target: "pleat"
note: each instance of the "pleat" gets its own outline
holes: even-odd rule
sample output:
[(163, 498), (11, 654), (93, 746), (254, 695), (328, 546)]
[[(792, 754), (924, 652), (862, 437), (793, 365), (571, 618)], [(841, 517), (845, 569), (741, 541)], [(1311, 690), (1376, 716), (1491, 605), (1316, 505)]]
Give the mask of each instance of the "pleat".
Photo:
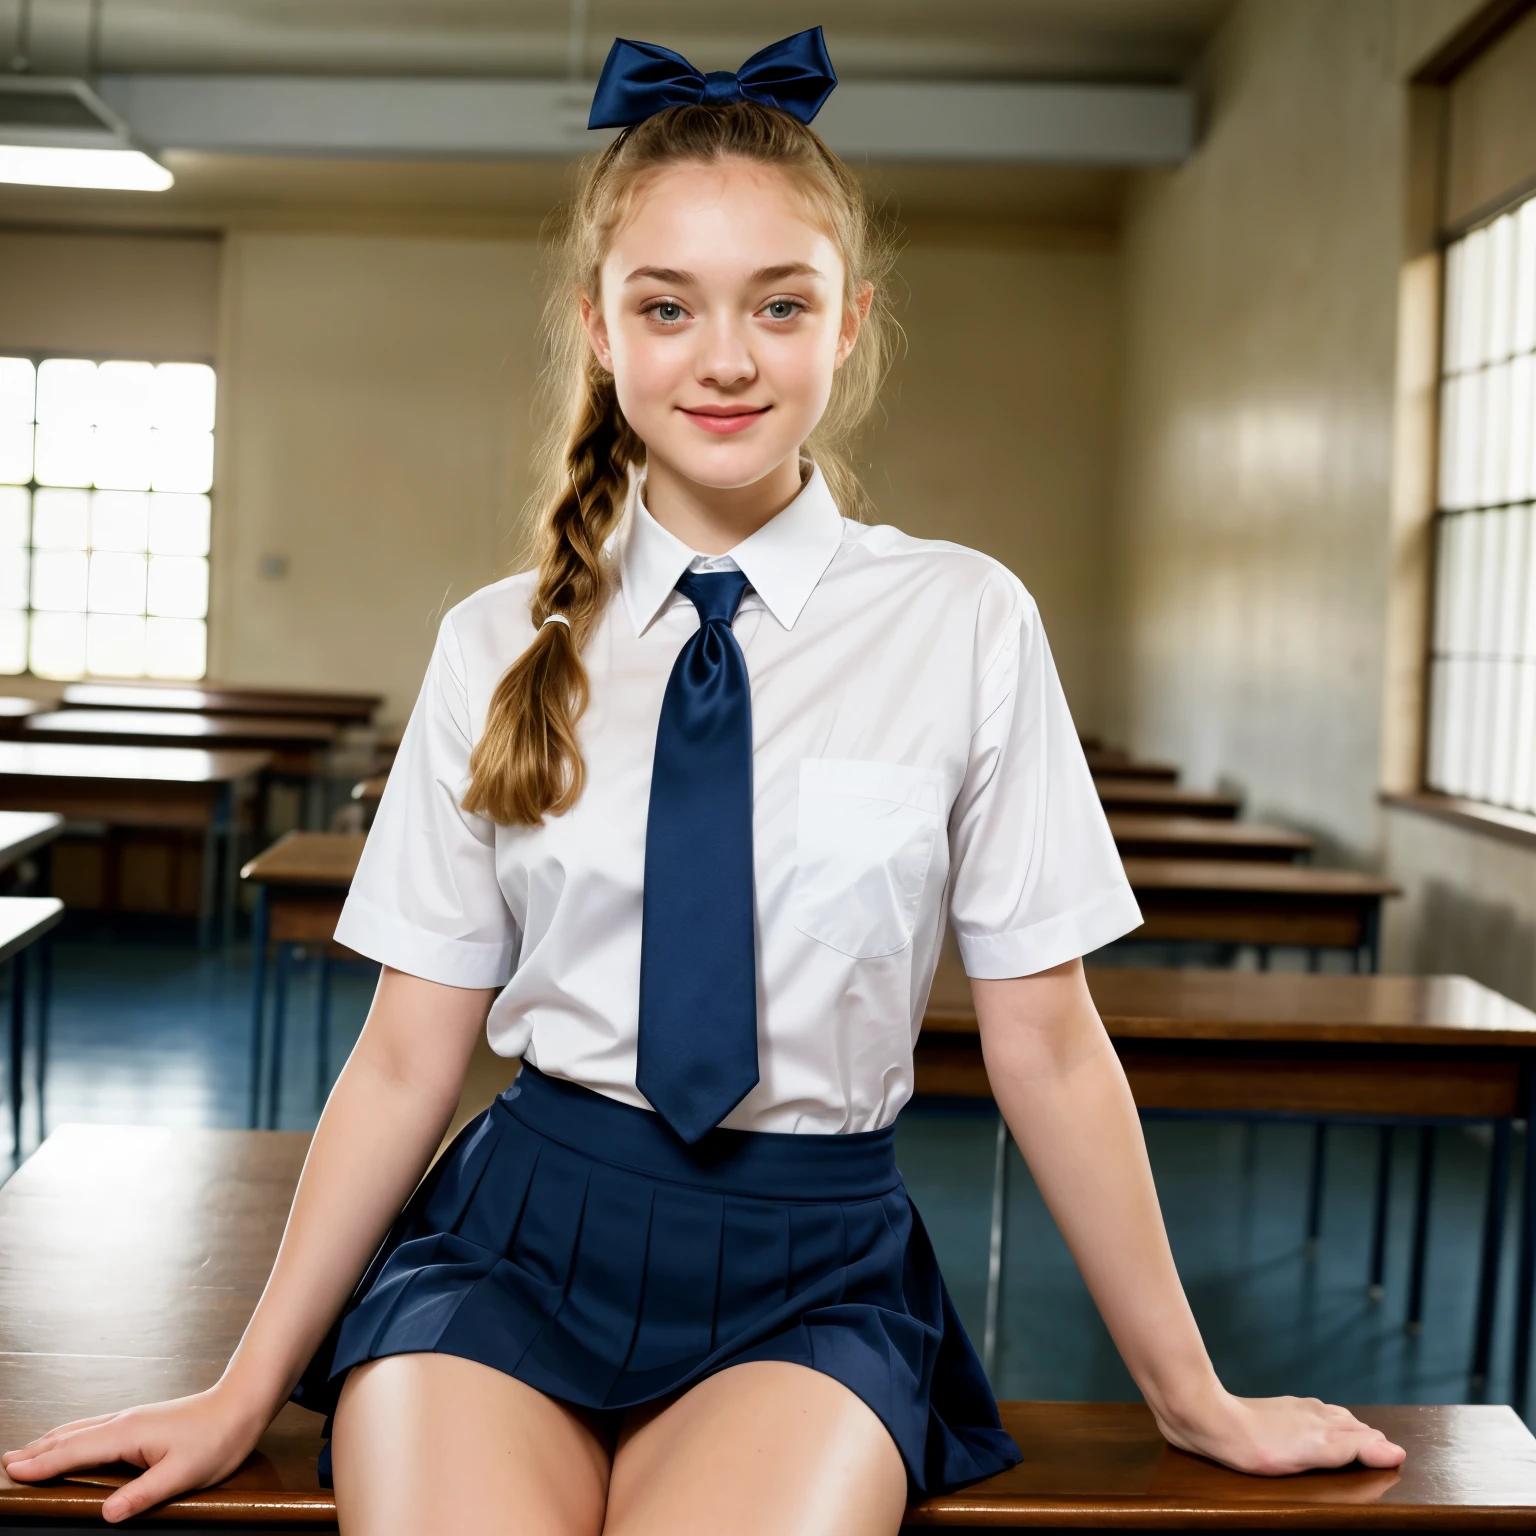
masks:
[(720, 1276), (712, 1343), (713, 1348), (728, 1348), (732, 1341), (750, 1333), (762, 1319), (783, 1307), (790, 1293), (790, 1224), (788, 1208), (776, 1201), (729, 1199), (724, 1204), (721, 1245)]
[(426, 1198), (421, 1206), (418, 1224), (422, 1230), (452, 1231), (457, 1229), (466, 1211), (471, 1208), (480, 1182), (504, 1133), (503, 1122), (508, 1117), (496, 1115), (493, 1108), (487, 1108), (465, 1125), (427, 1174)]
[(542, 1142), (533, 1136), (513, 1117), (494, 1104), (492, 1110), (501, 1127), (489, 1152), (473, 1200), (460, 1214), (452, 1227), (467, 1241), (475, 1243), (502, 1256), (510, 1252), (540, 1157)]
[(723, 1221), (721, 1196), (658, 1183), (650, 1212), (649, 1236), (640, 1309), (626, 1370), (626, 1390), (644, 1391), (648, 1382), (678, 1375), (678, 1366), (687, 1367), (705, 1358), (712, 1349)]

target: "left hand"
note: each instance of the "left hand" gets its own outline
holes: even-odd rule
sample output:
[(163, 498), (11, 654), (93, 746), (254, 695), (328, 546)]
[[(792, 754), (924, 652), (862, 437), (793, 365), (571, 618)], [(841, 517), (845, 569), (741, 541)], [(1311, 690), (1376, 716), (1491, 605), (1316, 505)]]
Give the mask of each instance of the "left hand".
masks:
[(1217, 1398), (1199, 1413), (1173, 1419), (1153, 1409), (1160, 1430), (1171, 1444), (1245, 1473), (1268, 1476), (1288, 1475), (1312, 1469), (1341, 1467), (1356, 1461), (1369, 1468), (1390, 1469), (1401, 1465), (1407, 1452), (1343, 1408), (1310, 1397), (1240, 1398), (1219, 1389)]

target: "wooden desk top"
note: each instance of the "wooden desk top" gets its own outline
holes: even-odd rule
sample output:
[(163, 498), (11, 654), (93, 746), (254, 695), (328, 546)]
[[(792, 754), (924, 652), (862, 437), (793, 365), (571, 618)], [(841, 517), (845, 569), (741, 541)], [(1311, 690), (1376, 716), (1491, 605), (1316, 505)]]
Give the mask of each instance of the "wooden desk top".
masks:
[(56, 897), (0, 897), (0, 963), (4, 963), (21, 950), (25, 949), (59, 923), (64, 911), (63, 902)]
[(215, 714), (307, 715), (343, 722), (368, 722), (382, 701), (382, 695), (205, 683), (190, 685), (141, 680), (117, 683), (73, 683), (64, 689), (63, 704), (76, 707), (179, 710)]
[(1095, 784), (1105, 811), (1131, 811), (1235, 818), (1242, 804), (1238, 797), (1217, 792), (1186, 789), (1175, 784), (1151, 780), (1109, 776), (1095, 778)]
[(64, 818), (53, 812), (0, 811), (0, 871), (11, 867), (31, 853), (55, 839), (63, 830)]
[(270, 752), (235, 750), (208, 751), (187, 747), (81, 745), (62, 743), (0, 741), (0, 780), (9, 777), (31, 779), (86, 779), (96, 781), (120, 781), (126, 785), (145, 782), (220, 784), (234, 782), (256, 774), (272, 760)]
[(388, 779), (387, 773), (372, 776), (362, 780), (352, 787), (351, 798), (367, 804), (377, 804), (381, 798)]
[[(1536, 1049), (1536, 1013), (1465, 976), (1353, 975), (1189, 969), (1142, 969), (1089, 966), (1086, 973), (1093, 999), (1112, 1038)], [(923, 1028), (924, 1035), (965, 1035), (977, 1032), (969, 983), (958, 963), (947, 955), (937, 971)]]
[[(16, 1448), (61, 1421), (202, 1390), (219, 1378), (267, 1279), (308, 1143), (307, 1134), (71, 1124), (59, 1127), (0, 1191), (0, 1248), (6, 1276), (0, 1295), (0, 1353), (6, 1357), (6, 1390), (0, 1394), (0, 1448)], [(1536, 1443), (1508, 1407), (1364, 1407), (1356, 1410), (1407, 1447), (1410, 1459), (1397, 1473), (1350, 1470), (1281, 1479), (1248, 1478), (1167, 1448), (1140, 1404), (1004, 1403), (1002, 1418), (1026, 1455), (1023, 1464), (993, 1480), (925, 1502), (908, 1513), (911, 1525), (1026, 1528), (1219, 1529), (1262, 1523), (1298, 1529), (1530, 1530), (1536, 1499)], [(180, 1523), (330, 1527), (334, 1500), (316, 1481), (321, 1416), (286, 1403), (245, 1465), (217, 1488), (190, 1493), (153, 1513)], [(107, 1492), (135, 1473), (109, 1467), (40, 1485), (15, 1484), (0, 1471), (0, 1521), (95, 1520)]]
[(1128, 879), (1136, 892), (1205, 892), (1229, 894), (1331, 898), (1377, 898), (1400, 894), (1400, 888), (1387, 879), (1357, 871), (1282, 863), (1269, 860), (1208, 859), (1155, 859), (1131, 857), (1122, 860)]
[(218, 747), (322, 748), (334, 741), (338, 729), (331, 721), (310, 717), (281, 717), (266, 715), (213, 715), (165, 710), (93, 709), (63, 709), (29, 719), (22, 726), (21, 739), (68, 741), (90, 744), (112, 744), (118, 741), (162, 745), (202, 745)]
[(272, 884), (349, 887), (356, 871), (366, 837), (364, 833), (320, 833), (295, 831), (285, 835), (241, 868), (241, 877), (258, 884)]
[(1139, 760), (1116, 752), (1107, 752), (1102, 750), (1086, 750), (1085, 756), (1093, 776), (1128, 778), (1174, 783), (1178, 780), (1179, 770), (1174, 765), (1160, 762)]
[(1306, 834), (1267, 825), (1212, 817), (1123, 812), (1112, 812), (1107, 817), (1114, 838), (1123, 855), (1149, 857), (1266, 857), (1287, 860), (1311, 853), (1316, 843)]
[(22, 696), (0, 696), (0, 720), (19, 720), (51, 710), (56, 706), (51, 700)]

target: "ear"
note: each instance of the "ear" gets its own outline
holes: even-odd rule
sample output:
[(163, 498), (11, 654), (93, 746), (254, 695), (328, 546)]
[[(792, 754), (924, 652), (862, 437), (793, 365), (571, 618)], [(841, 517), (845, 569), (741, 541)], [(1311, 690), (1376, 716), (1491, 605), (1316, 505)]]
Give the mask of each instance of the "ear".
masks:
[(613, 372), (612, 356), (606, 320), (600, 308), (594, 304), (588, 294), (582, 293), (579, 297), (579, 311), (581, 323), (597, 360), (602, 368), (609, 373)]
[(841, 366), (853, 349), (863, 323), (870, 311), (874, 296), (874, 286), (865, 282), (850, 303), (844, 306), (843, 317), (833, 366)]

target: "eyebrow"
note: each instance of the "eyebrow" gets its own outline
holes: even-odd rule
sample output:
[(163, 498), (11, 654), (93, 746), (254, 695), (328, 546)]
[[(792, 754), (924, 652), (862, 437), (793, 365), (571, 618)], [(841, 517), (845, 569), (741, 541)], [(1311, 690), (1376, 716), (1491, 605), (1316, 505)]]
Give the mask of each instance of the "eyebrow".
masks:
[[(650, 281), (679, 286), (684, 286), (698, 282), (695, 274), (680, 270), (660, 267), (645, 266), (636, 269), (627, 276), (625, 283)], [(761, 268), (751, 274), (750, 281), (754, 283), (781, 281), (788, 278), (806, 276), (820, 278), (824, 276), (821, 271), (808, 263), (792, 262)]]

